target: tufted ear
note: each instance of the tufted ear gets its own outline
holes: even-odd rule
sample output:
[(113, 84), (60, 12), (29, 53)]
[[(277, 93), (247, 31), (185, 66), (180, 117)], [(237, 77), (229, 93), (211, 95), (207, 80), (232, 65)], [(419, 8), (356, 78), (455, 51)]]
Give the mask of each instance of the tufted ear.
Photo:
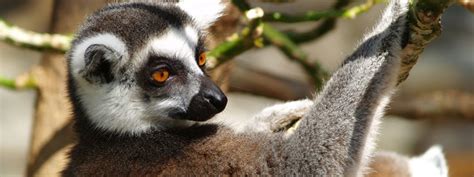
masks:
[(421, 176), (444, 177), (448, 177), (448, 168), (444, 155), (440, 146), (437, 145), (432, 147), (423, 154), (420, 156), (411, 158), (410, 161), (410, 165), (412, 169), (412, 176), (415, 177)]
[(441, 176), (447, 176), (448, 169), (444, 155), (442, 151), (442, 148), (438, 145), (436, 145), (427, 150), (420, 158), (421, 159), (428, 163), (431, 163), (438, 171)]
[(121, 57), (119, 53), (112, 49), (104, 45), (100, 44), (93, 44), (86, 49), (84, 53), (85, 63), (84, 68), (80, 72), (80, 73), (84, 79), (91, 83), (110, 83), (114, 78), (112, 71), (114, 65)]
[(221, 0), (181, 0), (178, 4), (179, 7), (195, 20), (196, 24), (202, 29), (206, 29), (209, 27), (221, 16), (225, 6), (226, 5), (222, 4)]

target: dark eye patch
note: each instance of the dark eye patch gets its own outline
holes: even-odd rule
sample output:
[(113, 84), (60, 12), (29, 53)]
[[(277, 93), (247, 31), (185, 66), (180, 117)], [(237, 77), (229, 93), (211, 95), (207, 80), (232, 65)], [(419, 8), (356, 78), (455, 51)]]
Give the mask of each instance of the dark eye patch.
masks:
[[(179, 60), (171, 59), (163, 56), (151, 55), (147, 61), (137, 73), (136, 78), (138, 85), (146, 92), (151, 96), (155, 97), (161, 92), (166, 92), (166, 89), (170, 89), (173, 85), (185, 83), (187, 76), (188, 71), (186, 69), (185, 65)], [(170, 79), (162, 84), (158, 84), (153, 80), (152, 75), (155, 71), (166, 66), (170, 73)]]
[[(181, 60), (173, 59), (161, 56), (151, 55), (146, 62), (136, 74), (136, 78), (138, 87), (141, 88), (141, 93), (143, 101), (146, 102), (159, 99), (166, 99), (176, 92), (176, 89), (186, 89), (187, 85), (187, 80), (195, 78), (189, 78), (189, 72)], [(158, 84), (153, 80), (151, 76), (154, 70), (164, 65), (169, 68), (172, 73), (170, 77), (167, 81), (162, 84)]]
[(185, 72), (185, 67), (183, 63), (179, 60), (171, 59), (167, 57), (157, 56), (150, 56), (147, 63), (145, 66), (149, 71), (153, 71), (162, 66), (163, 65), (165, 65), (171, 70), (172, 74), (181, 74)]

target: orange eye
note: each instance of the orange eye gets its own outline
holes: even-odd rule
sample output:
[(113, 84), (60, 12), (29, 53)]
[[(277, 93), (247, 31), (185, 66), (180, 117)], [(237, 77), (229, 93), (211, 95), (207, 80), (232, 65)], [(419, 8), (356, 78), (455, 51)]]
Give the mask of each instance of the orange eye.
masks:
[(166, 69), (162, 69), (155, 71), (152, 75), (153, 80), (160, 83), (164, 83), (169, 78), (170, 74), (168, 70)]
[(203, 54), (200, 54), (198, 61), (198, 65), (200, 66), (204, 66), (206, 64), (206, 60), (207, 58), (206, 53), (201, 53)]

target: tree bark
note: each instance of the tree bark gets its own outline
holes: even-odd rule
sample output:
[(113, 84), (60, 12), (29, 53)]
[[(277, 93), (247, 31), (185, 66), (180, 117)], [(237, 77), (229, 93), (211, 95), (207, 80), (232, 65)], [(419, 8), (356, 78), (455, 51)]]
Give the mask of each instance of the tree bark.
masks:
[[(29, 156), (27, 172), (27, 176), (59, 176), (59, 173), (64, 167), (67, 162), (66, 153), (70, 146), (64, 145), (73, 143), (72, 131), (70, 124), (70, 105), (67, 99), (66, 84), (66, 67), (64, 55), (60, 54), (47, 53), (43, 57), (40, 64), (34, 71), (38, 87), (38, 95)], [(87, 14), (104, 5), (109, 0), (55, 0), (53, 10), (50, 33), (73, 33)]]

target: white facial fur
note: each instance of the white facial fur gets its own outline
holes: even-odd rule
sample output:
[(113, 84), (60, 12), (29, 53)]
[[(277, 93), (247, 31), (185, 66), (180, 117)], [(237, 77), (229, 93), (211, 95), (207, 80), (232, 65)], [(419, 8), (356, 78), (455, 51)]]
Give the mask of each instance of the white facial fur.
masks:
[(181, 0), (178, 4), (178, 6), (192, 17), (200, 29), (205, 29), (212, 25), (221, 15), (225, 7), (221, 2), (221, 0)]
[[(85, 80), (79, 73), (85, 66), (85, 52), (88, 47), (95, 44), (101, 44), (106, 46), (117, 52), (121, 57), (121, 59), (128, 59), (128, 54), (125, 43), (120, 39), (112, 34), (106, 33), (87, 38), (79, 43), (74, 49), (71, 55), (71, 62), (72, 74), (77, 82), (77, 91), (79, 95), (79, 99), (86, 110), (87, 115), (97, 128), (104, 129), (111, 131), (125, 133), (125, 132), (136, 133), (148, 130), (152, 125), (151, 123), (135, 118), (138, 117), (142, 117), (144, 112), (143, 107), (133, 94), (134, 92), (133, 88), (126, 88), (123, 86), (114, 82), (102, 85), (94, 85)], [(115, 63), (120, 61), (111, 61)]]
[(448, 168), (441, 147), (437, 146), (433, 146), (422, 155), (417, 157), (414, 157), (409, 160), (409, 165), (411, 176), (412, 177), (448, 177)]
[(109, 47), (117, 52), (123, 56), (121, 57), (127, 57), (128, 59), (128, 52), (127, 52), (125, 43), (120, 39), (114, 35), (109, 33), (105, 33), (103, 34), (99, 34), (86, 39), (80, 42), (80, 44), (76, 45), (72, 51), (71, 56), (72, 61), (71, 62), (73, 70), (73, 72), (72, 70), (73, 75), (77, 75), (81, 69), (85, 68), (85, 62), (84, 57), (86, 49), (90, 46), (94, 44), (101, 44)]
[(198, 32), (190, 26), (184, 27), (184, 31), (174, 28), (170, 28), (165, 34), (155, 39), (151, 43), (151, 48), (156, 54), (170, 57), (172, 59), (177, 59), (183, 62), (184, 65), (191, 71), (196, 74), (202, 75), (203, 73), (202, 71), (196, 63), (195, 54), (195, 49), (197, 45), (198, 41)]
[[(186, 26), (183, 31), (175, 28), (171, 28), (163, 34), (163, 35), (152, 40), (148, 46), (144, 50), (142, 55), (145, 55), (151, 52), (159, 56), (165, 56), (173, 60), (179, 60), (186, 68), (188, 72), (188, 78), (192, 78), (192, 75), (196, 76), (204, 75), (203, 71), (199, 67), (196, 62), (196, 57), (195, 49), (198, 43), (198, 33), (195, 29), (190, 26)], [(179, 96), (166, 100), (167, 105), (160, 104), (155, 106), (166, 107), (170, 107), (178, 105), (184, 108), (188, 107), (191, 100), (199, 91), (200, 86), (200, 82), (196, 80), (191, 79), (186, 82), (187, 88), (176, 88), (172, 90), (170, 94), (179, 95)]]

